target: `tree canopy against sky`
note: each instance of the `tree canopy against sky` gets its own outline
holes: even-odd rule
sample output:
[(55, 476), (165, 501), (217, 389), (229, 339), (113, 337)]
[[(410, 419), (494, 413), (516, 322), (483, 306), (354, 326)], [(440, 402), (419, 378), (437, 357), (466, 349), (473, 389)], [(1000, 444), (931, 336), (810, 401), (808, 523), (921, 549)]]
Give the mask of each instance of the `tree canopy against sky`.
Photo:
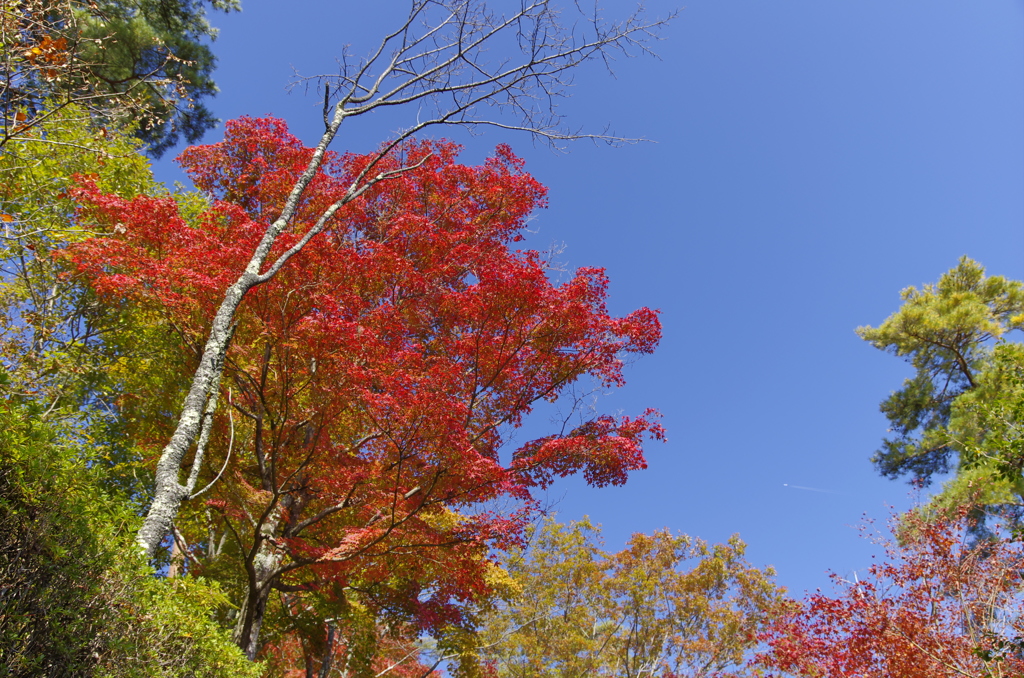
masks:
[(481, 657), (499, 676), (521, 678), (543, 675), (638, 678), (651, 675), (700, 677), (746, 674), (749, 651), (757, 645), (757, 635), (787, 608), (783, 591), (773, 584), (773, 572), (757, 570), (744, 560), (744, 544), (737, 537), (724, 544), (710, 545), (696, 538), (661, 531), (652, 535), (634, 534), (622, 551), (610, 554), (601, 548), (600, 529), (586, 520), (563, 525), (549, 519), (534, 529), (527, 549), (513, 550), (502, 560), (510, 575), (510, 595), (482, 614)]
[(997, 276), (986, 277), (984, 268), (964, 256), (956, 267), (942, 275), (938, 283), (918, 289), (909, 287), (902, 291), (903, 306), (880, 326), (858, 328), (858, 334), (875, 347), (905, 358), (915, 369), (915, 375), (881, 404), (881, 410), (888, 417), (894, 435), (886, 441), (873, 459), (880, 472), (889, 477), (904, 475), (926, 482), (955, 466), (955, 454), (963, 449), (955, 434), (948, 431), (953, 406), (958, 397), (978, 387), (990, 360), (994, 344), (1005, 339), (1010, 331), (1024, 329), (1024, 284)]
[[(249, 592), (241, 597), (236, 639), (252, 658), (258, 653), (260, 628), (274, 586), (292, 592), (292, 604), (301, 604), (301, 593), (335, 595), (338, 586), (364, 590), (394, 612), (415, 602), (405, 619), (430, 632), (461, 622), (456, 605), (485, 586), (486, 548), (514, 545), (536, 505), (530, 488), (548, 486), (554, 478), (580, 472), (593, 485), (623, 484), (629, 472), (646, 466), (640, 445), (645, 436), (663, 437), (652, 413), (618, 418), (581, 411), (550, 435), (509, 448), (506, 441), (539, 400), (571, 399), (580, 379), (591, 378), (605, 388), (621, 385), (624, 356), (652, 352), (661, 336), (656, 314), (646, 308), (617, 319), (604, 306), (607, 280), (599, 269), (582, 269), (559, 286), (551, 283), (538, 253), (511, 249), (530, 215), (544, 200), (544, 191), (505, 146), (481, 168), (456, 165), (457, 148), (446, 142), (409, 142), (379, 168), (412, 166), (335, 214), (318, 236), (271, 281), (253, 291), (236, 312), (232, 346), (225, 357), (222, 401), (232, 412), (208, 417), (217, 421), (191, 461), (187, 501), (211, 488), (177, 534), (188, 544), (206, 543), (190, 556), (201, 568), (220, 557), (241, 558)], [(181, 160), (212, 205), (189, 221), (173, 197), (122, 199), (86, 183), (76, 191), (86, 225), (106, 232), (62, 252), (105, 302), (119, 305), (129, 300), (158, 313), (197, 360), (220, 295), (244, 265), (312, 154), (273, 119), (244, 119), (230, 123), (224, 143), (188, 149)], [(375, 157), (329, 154), (277, 250), (290, 249)], [(149, 423), (161, 415), (147, 399), (126, 389), (135, 418)], [(521, 504), (510, 512), (479, 509), (505, 496)], [(178, 393), (187, 374), (163, 376), (167, 388)], [(229, 541), (230, 556), (220, 553), (221, 535)]]
[[(385, 91), (374, 93), (375, 57), (356, 70), (317, 149), (305, 149), (276, 122), (239, 123), (226, 142), (184, 156), (202, 195), (163, 197), (145, 187), (134, 198), (106, 192), (88, 175), (66, 194), (83, 205), (74, 226), (108, 231), (108, 237), (78, 239), (75, 228), (44, 224), (45, 248), (24, 228), (14, 235), (11, 312), (32, 319), (15, 340), (40, 354), (43, 341), (93, 350), (121, 365), (101, 376), (122, 375), (114, 402), (102, 403), (94, 382), (68, 399), (58, 386), (46, 414), (83, 407), (85, 427), (102, 415), (88, 410), (106, 403), (130, 454), (141, 452), (180, 388), (174, 369), (196, 347), (194, 391), (200, 425), (171, 437), (179, 456), (161, 458), (152, 506), (163, 509), (164, 475), (171, 474), (171, 520), (203, 479), (207, 490), (241, 479), (232, 494), (207, 506), (205, 527), (230, 531), (242, 572), (227, 576), (236, 586), (235, 641), (252, 659), (257, 655), (271, 591), (278, 588), (286, 615), (309, 593), (323, 593), (343, 608), (350, 590), (364, 607), (382, 598), (373, 613), (394, 632), (396, 614), (415, 634), (461, 623), (456, 603), (486, 591), (487, 547), (512, 545), (535, 504), (529, 489), (579, 470), (595, 485), (616, 484), (645, 463), (638, 443), (645, 433), (662, 437), (649, 412), (637, 419), (580, 414), (578, 425), (523, 446), (502, 463), (503, 439), (541, 399), (554, 400), (585, 374), (606, 388), (622, 384), (621, 354), (651, 351), (661, 335), (655, 314), (645, 309), (617, 319), (604, 310), (606, 279), (597, 269), (584, 269), (564, 284), (552, 286), (540, 255), (506, 249), (544, 194), (505, 146), (481, 172), (479, 189), (457, 167), (447, 182), (438, 179), (453, 167), (454, 146), (413, 140), (412, 133), (434, 124), (501, 124), (501, 119), (476, 117), (475, 107), (489, 101), (516, 109), (523, 129), (553, 141), (580, 135), (561, 131), (553, 109), (527, 107), (533, 95), (557, 96), (564, 72), (607, 50), (635, 46), (658, 25), (636, 15), (610, 27), (594, 16), (591, 37), (572, 41), (547, 1), (524, 6), (508, 19), (490, 14), (482, 4), (414, 2), (392, 61), (384, 63)], [(454, 100), (369, 156), (334, 157), (325, 150), (342, 121), (383, 106), (443, 97)], [(70, 123), (108, 138), (111, 109), (85, 112), (72, 97), (55, 103), (54, 97), (25, 101), (13, 118), (12, 140), (63, 145), (56, 122), (79, 113)], [(542, 26), (544, 37), (522, 46), (522, 65), (488, 64), (480, 55), (505, 33), (522, 35), (523, 25)], [(251, 418), (255, 479), (228, 468), (234, 442), (234, 410)], [(144, 360), (161, 371), (157, 379), (138, 379), (152, 333), (169, 325), (185, 354), (169, 361)], [(68, 49), (68, 40), (47, 35), (50, 41), (22, 52), (30, 71), (40, 59), (57, 67), (74, 56), (48, 53)], [(306, 261), (308, 278), (271, 299), (295, 266), (315, 252), (314, 241), (354, 255)], [(282, 575), (356, 560), (363, 554), (378, 562), (327, 572), (328, 583), (282, 581)], [(215, 431), (220, 383), (225, 371), (243, 391), (235, 402), (227, 392), (229, 432)], [(268, 316), (253, 327), (243, 321), (247, 292), (271, 293)], [(4, 221), (22, 228), (37, 219), (18, 192)], [(83, 279), (48, 267), (50, 255), (84, 276), (89, 286), (58, 295), (52, 290)], [(151, 556), (171, 525), (164, 515), (158, 532), (142, 529)], [(196, 444), (186, 485), (176, 483), (181, 454)], [(104, 301), (117, 323), (98, 330), (88, 328)], [(210, 448), (227, 445), (220, 472), (204, 469)], [(197, 563), (180, 528), (172, 530), (176, 551)], [(505, 511), (475, 510), (503, 496), (521, 504)], [(210, 536), (204, 547), (216, 558), (224, 541)], [(349, 336), (353, 351), (320, 343)], [(330, 462), (354, 463), (347, 481)], [(404, 552), (409, 568), (396, 582), (396, 562)], [(77, 373), (67, 361), (50, 355), (58, 371)], [(450, 54), (434, 64), (438, 36)], [(333, 535), (313, 533), (324, 523), (336, 523)], [(419, 26), (422, 19), (441, 19), (436, 31)], [(227, 355), (237, 332), (243, 354)], [(343, 265), (325, 279), (327, 260)], [(14, 349), (8, 353), (16, 368), (25, 365)], [(216, 527), (208, 516), (211, 507), (221, 511)], [(383, 277), (364, 281), (365, 267)], [(245, 359), (254, 342), (267, 346)], [(175, 351), (167, 335), (156, 344)], [(378, 359), (398, 360), (389, 367), (374, 365)], [(106, 151), (91, 159), (104, 167)], [(41, 72), (48, 83), (62, 74)], [(68, 28), (60, 20), (43, 30)], [(471, 53), (476, 68), (462, 69)], [(301, 422), (288, 417), (306, 408)], [(239, 535), (252, 528), (250, 544)], [(144, 130), (144, 118), (128, 131)], [(445, 229), (465, 231), (454, 239)]]
[[(483, 1), (411, 0), (407, 10), (367, 56), (353, 63), (345, 49), (337, 76), (312, 78), (323, 83), (322, 134), (275, 210), (231, 284), (226, 287), (212, 317), (202, 352), (170, 438), (157, 465), (152, 500), (138, 537), (141, 548), (152, 557), (170, 530), (181, 503), (190, 495), (194, 472), (185, 485), (179, 481), (181, 462), (193, 444), (197, 445), (196, 461), (202, 459), (217, 405), (224, 364), (233, 337), (235, 316), (246, 294), (270, 281), (328, 227), (339, 210), (362, 199), (377, 186), (414, 170), (431, 156), (406, 158), (403, 144), (424, 132), (448, 128), (475, 130), (492, 127), (522, 132), (559, 149), (560, 142), (585, 139), (617, 144), (627, 140), (608, 133), (591, 134), (567, 128), (557, 107), (576, 68), (590, 61), (649, 53), (648, 44), (671, 18), (649, 18), (641, 4), (622, 19), (610, 19), (598, 10), (588, 14), (580, 5), (565, 9), (550, 0), (534, 0), (499, 14)], [(345, 122), (395, 108), (409, 115), (400, 130), (380, 146), (319, 211), (299, 221), (300, 207), (309, 202), (330, 147)], [(287, 248), (277, 248), (286, 232), (299, 229)]]
[[(549, 492), (564, 520), (589, 514), (616, 550), (636, 531), (650, 533), (667, 526), (720, 543), (739, 531), (755, 564), (773, 564), (791, 591), (827, 585), (825, 570), (866, 567), (871, 548), (847, 528), (865, 513), (912, 505), (906, 485), (881, 478), (869, 460), (889, 424), (876, 405), (913, 373), (911, 367), (858, 339), (855, 327), (879, 324), (900, 307), (899, 290), (935, 281), (965, 254), (985, 264), (989, 274), (1022, 281), (1024, 151), (1020, 8), (1012, 3), (967, 7), (954, 2), (893, 4), (881, 0), (823, 5), (795, 0), (753, 7), (694, 0), (655, 44), (662, 60), (616, 58), (613, 80), (598, 67), (580, 71), (561, 110), (579, 124), (655, 141), (612, 150), (579, 143), (560, 156), (497, 129), (476, 137), (452, 131), (468, 164), (479, 164), (498, 143), (509, 143), (550, 193), (550, 205), (530, 223), (526, 245), (542, 251), (566, 244), (558, 258), (565, 269), (600, 264), (613, 282), (608, 307), (619, 316), (643, 305), (659, 309), (666, 333), (657, 357), (631, 366), (628, 386), (607, 398), (608, 409), (638, 412), (650, 404), (662, 411), (671, 440), (648, 456), (651, 472), (638, 474), (624, 487), (595, 491), (572, 479)], [(218, 94), (212, 110), (222, 119), (271, 112), (288, 120), (290, 131), (312, 146), (322, 133), (322, 90), (284, 89), (294, 71), (336, 75), (335, 58), (343, 44), (364, 55), (395, 21), (385, 5), (302, 5), (287, 13), (258, 0), (218, 20)], [(338, 147), (368, 153), (407, 119), (387, 113), (355, 122), (339, 133)], [(650, 0), (650, 14), (664, 16), (680, 3)], [(164, 180), (182, 179), (167, 162), (156, 169)]]

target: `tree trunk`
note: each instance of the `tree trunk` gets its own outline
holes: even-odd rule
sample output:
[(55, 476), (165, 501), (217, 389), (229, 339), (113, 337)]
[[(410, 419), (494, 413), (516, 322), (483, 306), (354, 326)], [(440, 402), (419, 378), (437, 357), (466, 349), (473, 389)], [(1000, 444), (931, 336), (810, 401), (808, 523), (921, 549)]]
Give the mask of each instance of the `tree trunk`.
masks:
[(252, 563), (250, 581), (233, 634), (233, 640), (252, 661), (256, 658), (259, 648), (259, 638), (277, 568), (282, 557), (268, 541), (264, 541)]
[(258, 541), (256, 552), (246, 566), (250, 578), (233, 636), (233, 640), (251, 660), (255, 659), (259, 649), (259, 638), (268, 600), (284, 554), (273, 544), (273, 538), (279, 526), (284, 508), (279, 504), (259, 527), (255, 537)]
[(244, 274), (228, 291), (222, 304), (215, 317), (203, 355), (184, 403), (177, 427), (168, 444), (163, 451), (157, 466), (154, 499), (136, 538), (148, 558), (153, 558), (161, 542), (169, 532), (182, 502), (186, 500), (194, 489), (178, 482), (181, 464), (193, 441), (197, 440), (211, 394), (219, 387), (222, 368), (232, 334), (234, 317), (244, 295), (253, 285), (248, 274)]

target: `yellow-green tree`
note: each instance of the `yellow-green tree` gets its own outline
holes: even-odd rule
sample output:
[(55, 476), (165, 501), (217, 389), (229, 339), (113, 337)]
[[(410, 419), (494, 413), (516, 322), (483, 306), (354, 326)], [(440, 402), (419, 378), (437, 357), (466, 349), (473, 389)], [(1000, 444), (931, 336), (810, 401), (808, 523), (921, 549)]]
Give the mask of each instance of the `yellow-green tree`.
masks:
[(177, 397), (176, 385), (162, 378), (155, 367), (186, 359), (176, 336), (154, 315), (127, 305), (101, 305), (81, 282), (52, 255), (55, 251), (89, 236), (91, 226), (76, 217), (76, 206), (67, 192), (78, 176), (89, 175), (113, 193), (127, 197), (164, 191), (153, 179), (148, 161), (140, 153), (140, 142), (128, 134), (95, 126), (72, 105), (24, 134), (23, 138), (0, 154), (0, 360), (9, 377), (3, 393), (28, 395), (43, 408), (44, 418), (75, 419), (75, 428), (97, 452), (96, 461), (125, 466), (122, 479), (132, 478), (131, 496), (139, 502), (146, 471), (138, 463), (138, 449), (148, 436), (143, 429), (159, 425), (159, 418), (139, 414), (140, 397), (148, 398), (147, 410), (153, 414)]
[[(146, 465), (143, 456), (147, 431), (160, 425), (159, 411), (180, 387), (154, 367), (185, 359), (180, 341), (158, 316), (128, 304), (100, 305), (88, 289), (51, 254), (89, 235), (90, 225), (79, 219), (67, 192), (79, 175), (87, 175), (120, 196), (159, 192), (137, 138), (95, 125), (72, 105), (29, 130), (0, 154), (0, 532), (0, 676), (105, 676), (114, 677), (258, 676), (263, 668), (246, 660), (212, 618), (231, 604), (221, 588), (196, 578), (180, 578), (168, 583), (156, 578), (132, 541), (140, 520), (137, 503), (144, 500)], [(186, 208), (194, 197), (182, 196)]]
[(587, 520), (564, 525), (549, 520), (532, 535), (530, 549), (510, 556), (506, 565), (514, 584), (511, 598), (483, 617), (481, 645), (484, 660), (502, 677), (555, 676), (566, 678), (586, 676), (611, 677), (747, 675), (745, 664), (749, 653), (757, 644), (757, 634), (787, 606), (783, 590), (774, 583), (772, 569), (758, 570), (744, 559), (745, 544), (735, 536), (725, 544), (710, 545), (699, 539), (660, 530), (652, 535), (635, 534), (620, 553), (607, 553), (600, 548), (600, 529)]

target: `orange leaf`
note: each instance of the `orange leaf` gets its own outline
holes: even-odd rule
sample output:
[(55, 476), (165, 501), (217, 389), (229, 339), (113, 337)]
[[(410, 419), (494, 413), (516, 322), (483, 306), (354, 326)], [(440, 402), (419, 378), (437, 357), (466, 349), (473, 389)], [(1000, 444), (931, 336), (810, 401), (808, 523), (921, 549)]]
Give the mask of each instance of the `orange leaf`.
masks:
[(21, 111), (18, 111), (15, 115), (15, 120), (19, 122), (24, 121), (27, 117), (25, 113)]
[(15, 221), (15, 219), (12, 215), (6, 214), (0, 214), (0, 222), (11, 222)]

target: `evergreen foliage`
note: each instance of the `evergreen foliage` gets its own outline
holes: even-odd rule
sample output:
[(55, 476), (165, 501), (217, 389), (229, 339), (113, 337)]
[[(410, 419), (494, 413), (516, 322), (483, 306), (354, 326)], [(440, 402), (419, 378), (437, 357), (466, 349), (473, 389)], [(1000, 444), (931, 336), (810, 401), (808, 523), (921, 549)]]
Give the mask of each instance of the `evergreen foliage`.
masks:
[(3, 4), (0, 13), (0, 148), (18, 139), (72, 104), (98, 124), (117, 127), (136, 122), (135, 133), (157, 158), (182, 138), (193, 143), (218, 122), (202, 101), (217, 92), (211, 76), (216, 60), (207, 42), (216, 37), (216, 31), (206, 20), (206, 6), (225, 11), (240, 9), (238, 0), (49, 0), (25, 0)]
[(977, 387), (981, 374), (990, 363), (992, 347), (1010, 331), (1024, 328), (1024, 284), (997, 276), (985, 276), (984, 267), (964, 256), (955, 268), (944, 274), (937, 284), (902, 290), (903, 306), (880, 326), (858, 328), (859, 335), (876, 347), (904, 358), (914, 367), (916, 373), (880, 405), (890, 422), (892, 436), (885, 440), (873, 459), (880, 472), (887, 477), (909, 475), (912, 479), (926, 483), (935, 475), (949, 471), (963, 445), (948, 430), (953, 404), (959, 396)]

